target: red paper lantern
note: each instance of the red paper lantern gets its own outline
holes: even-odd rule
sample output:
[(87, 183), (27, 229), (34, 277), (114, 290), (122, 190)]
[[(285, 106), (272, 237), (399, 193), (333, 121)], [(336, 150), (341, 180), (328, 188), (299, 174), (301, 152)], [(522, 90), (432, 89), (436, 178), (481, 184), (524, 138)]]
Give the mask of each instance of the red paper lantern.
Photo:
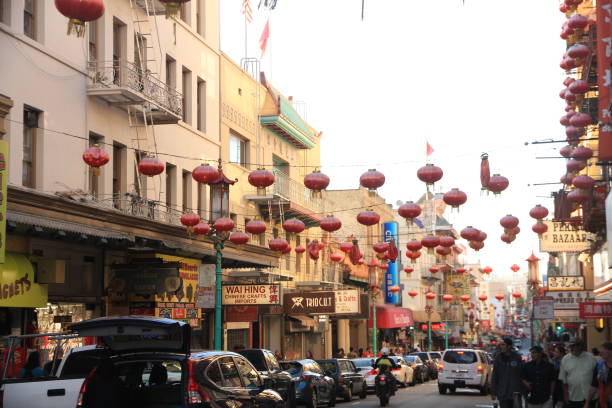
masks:
[(549, 210), (545, 207), (539, 204), (538, 204), (530, 210), (529, 215), (533, 218), (539, 220), (544, 219), (549, 214)]
[(414, 272), (414, 268), (410, 267), (406, 267), (405, 269), (404, 267), (404, 272), (409, 275)]
[(449, 302), (453, 300), (453, 296), (449, 294), (445, 294), (442, 296), (442, 300), (446, 302)]
[(216, 220), (213, 224), (213, 228), (218, 232), (227, 232), (231, 231), (234, 227), (234, 221), (230, 218), (224, 217)]
[(590, 115), (583, 113), (576, 113), (578, 114), (572, 116), (569, 120), (570, 125), (572, 126), (577, 127), (582, 127), (590, 125), (592, 123), (592, 119)]
[(309, 174), (304, 177), (304, 184), (307, 188), (311, 190), (314, 196), (321, 196), (321, 191), (326, 189), (330, 182), (329, 177), (323, 173), (317, 170), (313, 171), (315, 172)]
[(582, 170), (586, 167), (586, 162), (581, 160), (569, 159), (566, 163), (566, 168), (569, 173), (576, 173)]
[(180, 8), (183, 2), (184, 3), (191, 1), (189, 0), (159, 0), (160, 2), (165, 4), (165, 8), (166, 18), (174, 17), (178, 15), (179, 13)]
[(281, 254), (284, 255), (290, 253), (292, 249), (291, 244), (290, 246), (289, 243), (285, 249), (281, 251)]
[(469, 226), (465, 228), (460, 232), (461, 237), (465, 239), (465, 240), (472, 241), (477, 239), (479, 235), (479, 231), (475, 228)]
[(422, 245), (421, 241), (416, 240), (412, 240), (406, 243), (406, 247), (408, 250), (409, 251), (415, 252), (421, 250), (423, 245)]
[(516, 235), (514, 234), (504, 232), (501, 236), (501, 240), (506, 243), (509, 244), (513, 242), (516, 238)]
[(469, 246), (476, 251), (477, 251), (481, 250), (484, 246), (484, 242), (480, 241), (470, 241)]
[(439, 245), (443, 247), (452, 247), (455, 243), (455, 241), (453, 237), (449, 236), (440, 236), (439, 239)]
[(371, 226), (376, 224), (380, 221), (380, 217), (377, 213), (370, 210), (366, 210), (361, 212), (357, 215), (357, 221), (361, 224), (367, 226)]
[(393, 285), (388, 288), (390, 292), (395, 293), (399, 292), (400, 291), (400, 287), (396, 285)]
[(419, 251), (411, 251), (407, 252), (406, 256), (411, 259), (411, 263), (415, 264), (417, 259), (421, 256), (421, 252)]
[(478, 296), (478, 299), (483, 302), (485, 302), (488, 298), (489, 297), (485, 295), (482, 295)]
[(586, 45), (582, 44), (575, 44), (573, 45), (567, 49), (566, 54), (570, 57), (576, 59), (583, 59), (587, 57), (590, 53), (590, 50)]
[(500, 194), (503, 191), (509, 186), (509, 180), (505, 177), (498, 174), (494, 174), (490, 179), (488, 185), (487, 184), (488, 189), (494, 193), (496, 195)]
[(570, 77), (566, 77), (563, 82), (563, 85), (567, 87), (568, 86), (573, 82), (575, 81), (575, 79)]
[(440, 246), (435, 249), (437, 254), (441, 256), (446, 256), (450, 255), (451, 251), (452, 251), (450, 247), (442, 247)]
[(571, 145), (566, 145), (559, 150), (560, 155), (566, 158), (570, 157), (571, 154), (575, 147)]
[(427, 235), (421, 239), (421, 244), (429, 250), (433, 251), (433, 247), (434, 248), (440, 244), (440, 240), (438, 236), (432, 235)]
[(572, 185), (573, 177), (575, 177), (571, 174), (568, 173), (560, 177), (560, 179), (561, 183), (565, 185)]
[(425, 296), (427, 300), (432, 300), (436, 298), (436, 294), (435, 294), (432, 292), (427, 292)]
[(380, 264), (378, 264), (378, 267), (383, 270), (387, 270), (389, 266), (388, 263), (384, 262)]
[(209, 233), (211, 229), (210, 225), (209, 224), (200, 222), (194, 226), (193, 227), (192, 232), (197, 235), (205, 235)]
[(150, 156), (139, 159), (138, 166), (139, 173), (143, 174), (147, 176), (152, 177), (160, 174), (165, 170), (165, 165), (163, 161), (156, 157)]
[(292, 219), (285, 220), (282, 224), (282, 228), (287, 232), (292, 233), (300, 233), (304, 231), (305, 229), (305, 223), (300, 220), (296, 218), (292, 218)]
[(571, 152), (570, 157), (571, 157), (576, 160), (585, 161), (592, 158), (593, 156), (593, 150), (587, 147), (581, 146), (576, 146)]
[(442, 169), (430, 163), (429, 163), (417, 170), (417, 176), (420, 180), (428, 185), (432, 185), (443, 177), (443, 173)]
[(520, 227), (516, 226), (518, 227), (513, 227), (515, 228), (505, 230), (506, 233), (514, 235), (518, 235), (519, 232), (520, 234)]
[(103, 0), (55, 0), (55, 5), (60, 13), (69, 19), (67, 35), (70, 35), (73, 30), (78, 37), (83, 37), (85, 33), (85, 23), (96, 20), (102, 16), (105, 8)]
[(235, 231), (230, 234), (229, 239), (230, 241), (236, 245), (242, 245), (246, 244), (249, 240), (249, 235), (243, 232), (239, 231)]
[(246, 223), (245, 228), (246, 231), (252, 234), (261, 234), (265, 232), (267, 228), (266, 223), (260, 220), (251, 220)]
[(433, 266), (429, 268), (429, 272), (432, 274), (435, 274), (439, 272), (439, 268), (434, 266)]
[(408, 290), (408, 295), (414, 298), (415, 297), (418, 295), (418, 292), (413, 290), (409, 291)]
[(587, 200), (588, 198), (584, 191), (580, 189), (575, 189), (568, 193), (567, 198), (567, 200), (571, 202), (572, 203), (580, 205), (584, 204)]
[(419, 205), (412, 202), (408, 202), (401, 205), (398, 209), (398, 214), (407, 220), (407, 222), (411, 222), (413, 218), (417, 217), (421, 214), (422, 210)]
[(457, 208), (462, 205), (467, 201), (467, 194), (457, 188), (453, 188), (448, 192), (443, 195), (443, 200), (446, 204), (451, 206), (453, 208)]
[(331, 254), (330, 253), (330, 257), (331, 261), (336, 262), (340, 262), (344, 257), (344, 255), (340, 253), (335, 252)]
[(572, 29), (573, 30), (583, 30), (587, 27), (589, 23), (589, 19), (579, 14), (574, 14), (568, 19), (567, 24), (568, 28)]
[(521, 269), (520, 268), (517, 264), (513, 264), (510, 268), (512, 271), (516, 273), (517, 272)]
[(248, 179), (248, 183), (257, 188), (257, 192), (262, 195), (265, 194), (266, 188), (274, 184), (275, 178), (274, 174), (270, 171), (262, 168), (249, 172)]
[(548, 231), (548, 226), (542, 222), (538, 222), (532, 226), (532, 231), (536, 233), (540, 236)]
[(370, 169), (361, 175), (360, 180), (360, 185), (368, 189), (371, 193), (375, 192), (377, 188), (381, 187), (385, 182), (385, 178), (384, 174), (380, 172), (375, 169)]
[(289, 245), (289, 243), (284, 239), (280, 238), (271, 239), (268, 243), (269, 248), (274, 251), (281, 252), (283, 252)]
[(301, 254), (305, 252), (306, 250), (306, 248), (300, 245), (298, 245), (297, 247), (296, 245), (295, 251), (296, 253)]
[(320, 220), (320, 228), (325, 231), (329, 232), (333, 232), (339, 230), (342, 226), (342, 222), (337, 218), (330, 215), (330, 216), (325, 217)]
[(574, 186), (575, 187), (579, 189), (586, 190), (591, 190), (595, 182), (591, 177), (584, 175), (578, 175), (573, 178), (572, 182)]
[(487, 236), (487, 235), (484, 231), (480, 231), (479, 229), (479, 233), (478, 236), (474, 241), (480, 242), (484, 242), (486, 240)]
[(589, 90), (590, 86), (589, 85), (586, 81), (582, 80), (575, 80), (568, 88), (571, 93), (575, 95), (581, 94), (585, 94)]
[(519, 225), (519, 219), (516, 217), (511, 215), (507, 215), (500, 219), (500, 225), (506, 229), (512, 229)]
[(200, 217), (198, 214), (192, 213), (186, 213), (181, 215), (180, 220), (181, 224), (187, 227), (192, 227), (196, 225), (200, 222)]
[(568, 139), (574, 139), (579, 138), (579, 137), (581, 134), (581, 130), (571, 125), (566, 127), (565, 132)]
[(521, 297), (522, 297), (521, 293), (515, 292), (511, 294), (513, 295), (512, 296), (517, 299)]
[(459, 267), (455, 269), (455, 272), (459, 274), (463, 274), (467, 272), (467, 269), (464, 267)]
[(93, 175), (99, 175), (99, 168), (103, 166), (109, 162), (110, 158), (107, 152), (103, 148), (98, 145), (93, 145), (95, 146), (90, 147), (83, 153), (82, 157), (85, 163), (91, 167), (91, 171)]
[(207, 164), (203, 164), (196, 167), (192, 172), (192, 178), (199, 183), (204, 184), (209, 184), (218, 180), (220, 176), (220, 172), (219, 172), (218, 168), (211, 166)]
[(471, 298), (470, 296), (466, 295), (461, 295), (460, 298), (460, 300), (464, 302), (468, 302)]
[(482, 272), (488, 275), (492, 273), (492, 271), (493, 271), (491, 267), (487, 266), (482, 269)]
[(383, 253), (389, 249), (389, 244), (386, 242), (379, 242), (372, 245), (372, 246), (375, 252), (379, 253)]
[(340, 245), (340, 250), (345, 253), (347, 253), (351, 251), (353, 247), (353, 243), (351, 242), (342, 242)]
[(500, 301), (504, 299), (505, 298), (504, 294), (497, 294), (496, 293), (495, 298)]
[(560, 121), (559, 121), (561, 125), (566, 126), (570, 125), (570, 119), (567, 115), (563, 115), (560, 119)]

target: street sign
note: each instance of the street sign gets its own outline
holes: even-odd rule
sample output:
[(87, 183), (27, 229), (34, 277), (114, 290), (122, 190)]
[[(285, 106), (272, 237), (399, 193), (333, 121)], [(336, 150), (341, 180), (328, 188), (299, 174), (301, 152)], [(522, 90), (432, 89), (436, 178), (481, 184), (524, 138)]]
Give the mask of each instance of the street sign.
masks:
[(539, 297), (533, 297), (533, 318), (537, 320), (551, 319), (554, 318), (554, 298), (549, 296), (543, 296)]

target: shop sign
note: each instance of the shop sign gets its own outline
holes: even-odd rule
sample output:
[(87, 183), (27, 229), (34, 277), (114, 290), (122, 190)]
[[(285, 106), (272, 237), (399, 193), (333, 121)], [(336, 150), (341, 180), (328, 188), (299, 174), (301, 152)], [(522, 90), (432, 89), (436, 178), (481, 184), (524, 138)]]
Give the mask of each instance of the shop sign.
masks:
[(4, 264), (0, 264), (0, 307), (23, 307), (28, 308), (43, 307), (47, 307), (48, 293), (47, 285), (38, 284), (34, 282), (34, 270), (28, 258), (23, 255), (9, 253), (6, 254)]
[(3, 139), (0, 143), (0, 264), (5, 263), (6, 235), (6, 219), (7, 205), (8, 165), (8, 142)]
[(594, 299), (592, 291), (547, 291), (546, 295), (554, 299), (554, 310), (575, 310), (579, 309), (579, 303), (582, 302), (593, 301)]
[(339, 290), (335, 291), (336, 295), (336, 299), (335, 314), (357, 314), (361, 311), (359, 309), (360, 303), (360, 299), (358, 290)]
[(211, 286), (207, 286), (203, 287), (201, 285), (198, 289), (196, 307), (206, 309), (213, 309), (215, 306), (215, 287)]
[(182, 321), (190, 324), (194, 328), (200, 327), (201, 313), (201, 309), (197, 308), (195, 303), (175, 302), (156, 302), (155, 316)]
[(445, 274), (445, 277), (447, 285), (447, 289), (448, 293), (454, 296), (454, 302), (458, 302), (459, 297), (464, 295), (471, 296), (471, 287), (469, 283), (469, 274)]
[(551, 319), (554, 317), (554, 298), (550, 296), (540, 296), (538, 297), (533, 297), (533, 315), (534, 319), (538, 320)]
[[(385, 296), (385, 303), (390, 304), (399, 304), (399, 292), (394, 293), (389, 289), (393, 286), (399, 285), (399, 273), (398, 271), (399, 255), (395, 262), (389, 262), (387, 270), (385, 272), (385, 282), (384, 286)], [(383, 222), (383, 238), (384, 242), (391, 243), (392, 239), (398, 242), (398, 222)]]
[(156, 302), (131, 302), (129, 305), (129, 315), (148, 316), (155, 316), (156, 310)]
[[(436, 330), (444, 330), (445, 328), (445, 324), (443, 323), (432, 323), (431, 325), (431, 329), (435, 331)], [(428, 331), (428, 324), (426, 323), (422, 324), (421, 325), (421, 330), (424, 331)]]
[(248, 306), (227, 306), (224, 308), (225, 312), (225, 322), (257, 322), (259, 317), (258, 310), (258, 306), (246, 305)]
[(336, 297), (334, 291), (316, 291), (312, 292), (287, 293), (283, 297), (283, 302), (284, 312), (287, 314), (335, 314), (335, 303)]
[(579, 307), (579, 316), (582, 318), (596, 318), (594, 319), (602, 318), (607, 319), (612, 318), (612, 302), (580, 302)]
[(598, 109), (597, 117), (601, 124), (598, 135), (598, 160), (604, 162), (612, 160), (612, 128), (609, 123), (612, 116), (609, 108), (611, 101), (611, 91), (610, 84), (612, 57), (612, 26), (610, 22), (612, 19), (612, 0), (598, 0), (596, 3), (596, 32), (597, 48), (596, 52), (597, 58)]
[(224, 284), (222, 288), (222, 305), (280, 305), (280, 284), (254, 284), (232, 285), (226, 285)]
[(548, 231), (540, 236), (540, 252), (578, 252), (586, 250), (590, 248), (590, 243), (587, 239), (587, 232), (582, 229), (578, 226), (569, 223), (549, 221), (542, 221), (548, 226)]
[(548, 276), (548, 291), (568, 291), (585, 290), (584, 276), (580, 275), (574, 276)]
[(182, 285), (179, 273), (179, 263), (161, 263), (157, 264), (135, 263), (134, 264), (118, 265), (114, 265), (111, 267), (113, 274), (109, 289), (116, 297), (127, 293), (131, 301), (146, 301), (148, 296), (155, 295), (161, 297), (172, 296), (172, 293), (180, 289)]

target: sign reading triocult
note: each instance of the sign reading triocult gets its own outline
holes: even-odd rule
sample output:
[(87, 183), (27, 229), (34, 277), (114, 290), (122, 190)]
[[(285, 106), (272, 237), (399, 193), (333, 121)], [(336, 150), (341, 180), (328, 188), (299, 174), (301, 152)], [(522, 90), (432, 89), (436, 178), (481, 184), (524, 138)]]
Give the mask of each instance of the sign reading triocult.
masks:
[(287, 293), (283, 297), (283, 302), (284, 312), (287, 314), (334, 314), (336, 310), (336, 294), (332, 291), (316, 291), (312, 292)]
[(245, 284), (243, 285), (223, 285), (222, 290), (222, 305), (280, 305), (280, 284)]
[(572, 225), (568, 223), (548, 221), (542, 221), (548, 226), (548, 231), (541, 236), (540, 241), (540, 250), (543, 252), (579, 252), (590, 248), (590, 243), (587, 239), (587, 232), (581, 229), (577, 226)]

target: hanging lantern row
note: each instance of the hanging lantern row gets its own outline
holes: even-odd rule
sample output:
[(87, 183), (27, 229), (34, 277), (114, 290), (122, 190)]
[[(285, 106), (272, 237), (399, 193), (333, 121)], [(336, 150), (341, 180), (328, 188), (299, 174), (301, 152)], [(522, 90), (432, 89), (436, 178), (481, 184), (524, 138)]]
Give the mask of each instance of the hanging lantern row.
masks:
[(460, 231), (460, 236), (465, 240), (469, 241), (469, 246), (476, 251), (481, 250), (484, 246), (484, 242), (487, 238), (487, 234), (483, 231), (481, 231), (471, 226), (469, 226)]
[(457, 209), (467, 201), (467, 197), (466, 193), (462, 191), (457, 188), (453, 188), (452, 190), (448, 192), (443, 195), (443, 200), (446, 204), (451, 206), (453, 208)]
[(385, 177), (383, 173), (380, 172), (375, 169), (370, 169), (361, 175), (360, 180), (360, 185), (368, 189), (369, 194), (373, 195), (376, 194), (378, 188), (384, 185), (385, 181)]
[(580, 3), (583, 1), (581, 0), (564, 0), (560, 5), (559, 10), (563, 13), (567, 13), (575, 11)]
[(398, 213), (401, 217), (405, 218), (407, 223), (411, 224), (414, 218), (418, 217), (422, 212), (421, 207), (417, 204), (411, 201), (403, 204), (398, 208)]
[(441, 168), (429, 163), (422, 167), (417, 170), (417, 177), (428, 186), (432, 186), (436, 182), (442, 179), (443, 175), (443, 172)]

